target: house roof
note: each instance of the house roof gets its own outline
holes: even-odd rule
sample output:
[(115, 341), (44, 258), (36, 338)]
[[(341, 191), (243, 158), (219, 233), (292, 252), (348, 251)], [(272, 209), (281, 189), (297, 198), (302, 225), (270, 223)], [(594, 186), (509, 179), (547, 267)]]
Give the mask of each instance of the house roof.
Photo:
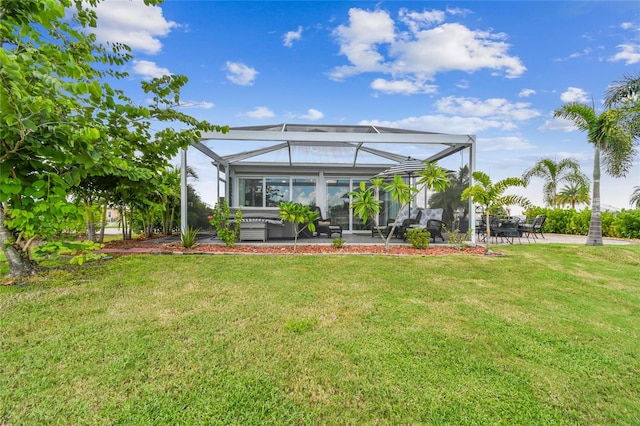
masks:
[[(217, 166), (227, 167), (237, 165), (309, 166), (338, 165), (344, 167), (369, 167), (373, 165), (390, 165), (403, 161), (409, 156), (435, 161), (450, 155), (472, 145), (476, 138), (472, 135), (457, 135), (366, 125), (282, 124), (230, 128), (228, 133), (211, 132), (203, 134), (200, 140), (192, 145), (211, 158)], [(247, 147), (254, 148), (239, 152), (224, 154), (215, 151), (209, 146), (224, 141), (243, 141)], [(225, 144), (225, 150), (230, 149), (229, 144)]]

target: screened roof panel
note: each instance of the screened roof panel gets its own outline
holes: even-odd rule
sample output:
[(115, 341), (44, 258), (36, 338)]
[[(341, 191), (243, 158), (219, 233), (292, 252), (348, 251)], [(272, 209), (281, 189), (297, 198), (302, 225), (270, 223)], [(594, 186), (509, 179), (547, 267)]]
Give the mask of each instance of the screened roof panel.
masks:
[(402, 161), (408, 157), (437, 159), (441, 153), (448, 155), (471, 145), (474, 141), (474, 135), (455, 135), (364, 125), (274, 124), (261, 126), (233, 127), (227, 134), (217, 133), (206, 133), (196, 148), (203, 145), (212, 152), (217, 151), (211, 146), (221, 144), (228, 153), (230, 147), (228, 141), (234, 141), (233, 148), (242, 143), (257, 148), (226, 155), (217, 154), (216, 162), (224, 165), (261, 163), (266, 166), (270, 164), (309, 165), (321, 164), (350, 166), (354, 167), (378, 164), (392, 164)]

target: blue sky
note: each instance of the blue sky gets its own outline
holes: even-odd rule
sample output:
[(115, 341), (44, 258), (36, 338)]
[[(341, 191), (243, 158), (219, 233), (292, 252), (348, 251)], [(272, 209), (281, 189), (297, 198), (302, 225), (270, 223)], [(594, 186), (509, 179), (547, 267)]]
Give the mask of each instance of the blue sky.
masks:
[[(640, 2), (603, 1), (473, 1), (469, 2), (341, 1), (195, 1), (167, 0), (158, 7), (147, 7), (140, 1), (109, 0), (99, 4), (98, 40), (124, 42), (133, 48), (134, 61), (127, 67), (131, 77), (122, 83), (136, 101), (145, 102), (138, 82), (168, 73), (186, 75), (190, 80), (182, 95), (185, 112), (213, 123), (234, 126), (283, 123), (372, 124), (436, 132), (477, 135), (477, 169), (489, 173), (493, 180), (520, 175), (544, 156), (558, 161), (569, 156), (578, 160), (587, 176), (593, 173), (593, 151), (585, 136), (567, 122), (552, 118), (553, 110), (565, 103), (576, 101), (601, 107), (604, 89), (627, 74), (636, 75), (640, 72)], [(602, 179), (602, 204), (626, 209), (634, 186), (640, 185), (640, 154), (626, 179)], [(214, 204), (211, 179), (202, 167), (196, 187), (207, 202)], [(542, 205), (541, 182), (536, 180), (523, 192), (535, 204)]]

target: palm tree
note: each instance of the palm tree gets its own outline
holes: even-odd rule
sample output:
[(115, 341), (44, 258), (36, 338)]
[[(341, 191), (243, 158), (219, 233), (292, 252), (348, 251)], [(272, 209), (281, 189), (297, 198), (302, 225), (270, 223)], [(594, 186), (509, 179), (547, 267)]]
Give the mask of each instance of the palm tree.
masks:
[(588, 185), (588, 178), (580, 170), (579, 162), (569, 157), (558, 162), (548, 158), (542, 158), (534, 166), (526, 171), (522, 177), (528, 185), (532, 177), (539, 177), (545, 180), (543, 191), (543, 200), (548, 205), (554, 207), (558, 206), (557, 194), (559, 185), (564, 182), (569, 182), (581, 185)]
[(564, 186), (562, 190), (558, 194), (556, 200), (558, 204), (563, 205), (567, 204), (571, 206), (572, 209), (575, 209), (575, 205), (583, 203), (586, 204), (590, 203), (589, 189), (588, 185), (584, 185), (575, 183), (571, 183)]
[(635, 77), (629, 75), (625, 75), (622, 81), (619, 81), (614, 85), (608, 88), (605, 99), (605, 105), (610, 108), (614, 107), (622, 110), (623, 115), (622, 120), (623, 125), (627, 127), (633, 138), (637, 141), (640, 136), (640, 74)]
[(630, 204), (631, 206), (635, 206), (636, 209), (640, 209), (640, 186), (636, 186), (635, 188), (634, 186), (634, 191), (630, 199)]
[(482, 206), (486, 215), (487, 231), (487, 245), (490, 238), (490, 214), (496, 211), (503, 206), (516, 205), (526, 208), (530, 206), (529, 200), (523, 196), (503, 194), (509, 187), (515, 186), (526, 187), (526, 183), (524, 179), (512, 177), (503, 179), (495, 183), (492, 182), (490, 178), (486, 173), (479, 171), (474, 171), (471, 176), (477, 183), (465, 189), (462, 193), (461, 200), (466, 200), (472, 197), (474, 203)]
[(460, 209), (463, 213), (460, 219), (463, 220), (467, 218), (469, 207), (469, 203), (460, 199), (462, 193), (469, 185), (469, 167), (466, 165), (459, 169), (457, 173), (453, 171), (449, 172), (450, 187), (443, 191), (433, 194), (429, 200), (429, 206), (433, 208), (443, 208), (443, 214), (442, 219), (445, 223), (452, 224), (455, 218), (455, 212)]
[(632, 165), (632, 160), (635, 153), (633, 146), (633, 136), (621, 122), (623, 115), (620, 109), (607, 109), (600, 114), (596, 113), (595, 108), (579, 103), (571, 103), (563, 105), (554, 111), (554, 116), (569, 120), (580, 130), (587, 132), (588, 141), (594, 145), (594, 158), (592, 204), (592, 211), (589, 232), (585, 245), (603, 245), (601, 224), (600, 199), (601, 158), (606, 173), (614, 177), (624, 177)]

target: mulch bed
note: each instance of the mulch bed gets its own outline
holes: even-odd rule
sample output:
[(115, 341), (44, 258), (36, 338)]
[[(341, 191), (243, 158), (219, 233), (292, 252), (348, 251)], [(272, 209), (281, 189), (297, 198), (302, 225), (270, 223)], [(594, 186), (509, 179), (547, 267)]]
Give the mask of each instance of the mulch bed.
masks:
[(453, 254), (484, 255), (486, 250), (483, 246), (468, 247), (460, 251), (453, 247), (432, 245), (422, 251), (405, 245), (401, 246), (395, 245), (390, 246), (389, 252), (385, 252), (383, 244), (371, 245), (345, 245), (342, 249), (335, 248), (330, 244), (298, 244), (295, 253), (293, 244), (287, 245), (271, 245), (267, 244), (251, 245), (237, 245), (231, 248), (221, 244), (203, 244), (187, 250), (179, 243), (162, 243), (146, 240), (128, 240), (126, 241), (113, 241), (106, 243), (104, 249), (99, 251), (103, 253), (118, 254), (161, 253), (166, 254), (174, 253), (178, 254), (193, 253), (247, 254), (377, 254), (435, 256)]

